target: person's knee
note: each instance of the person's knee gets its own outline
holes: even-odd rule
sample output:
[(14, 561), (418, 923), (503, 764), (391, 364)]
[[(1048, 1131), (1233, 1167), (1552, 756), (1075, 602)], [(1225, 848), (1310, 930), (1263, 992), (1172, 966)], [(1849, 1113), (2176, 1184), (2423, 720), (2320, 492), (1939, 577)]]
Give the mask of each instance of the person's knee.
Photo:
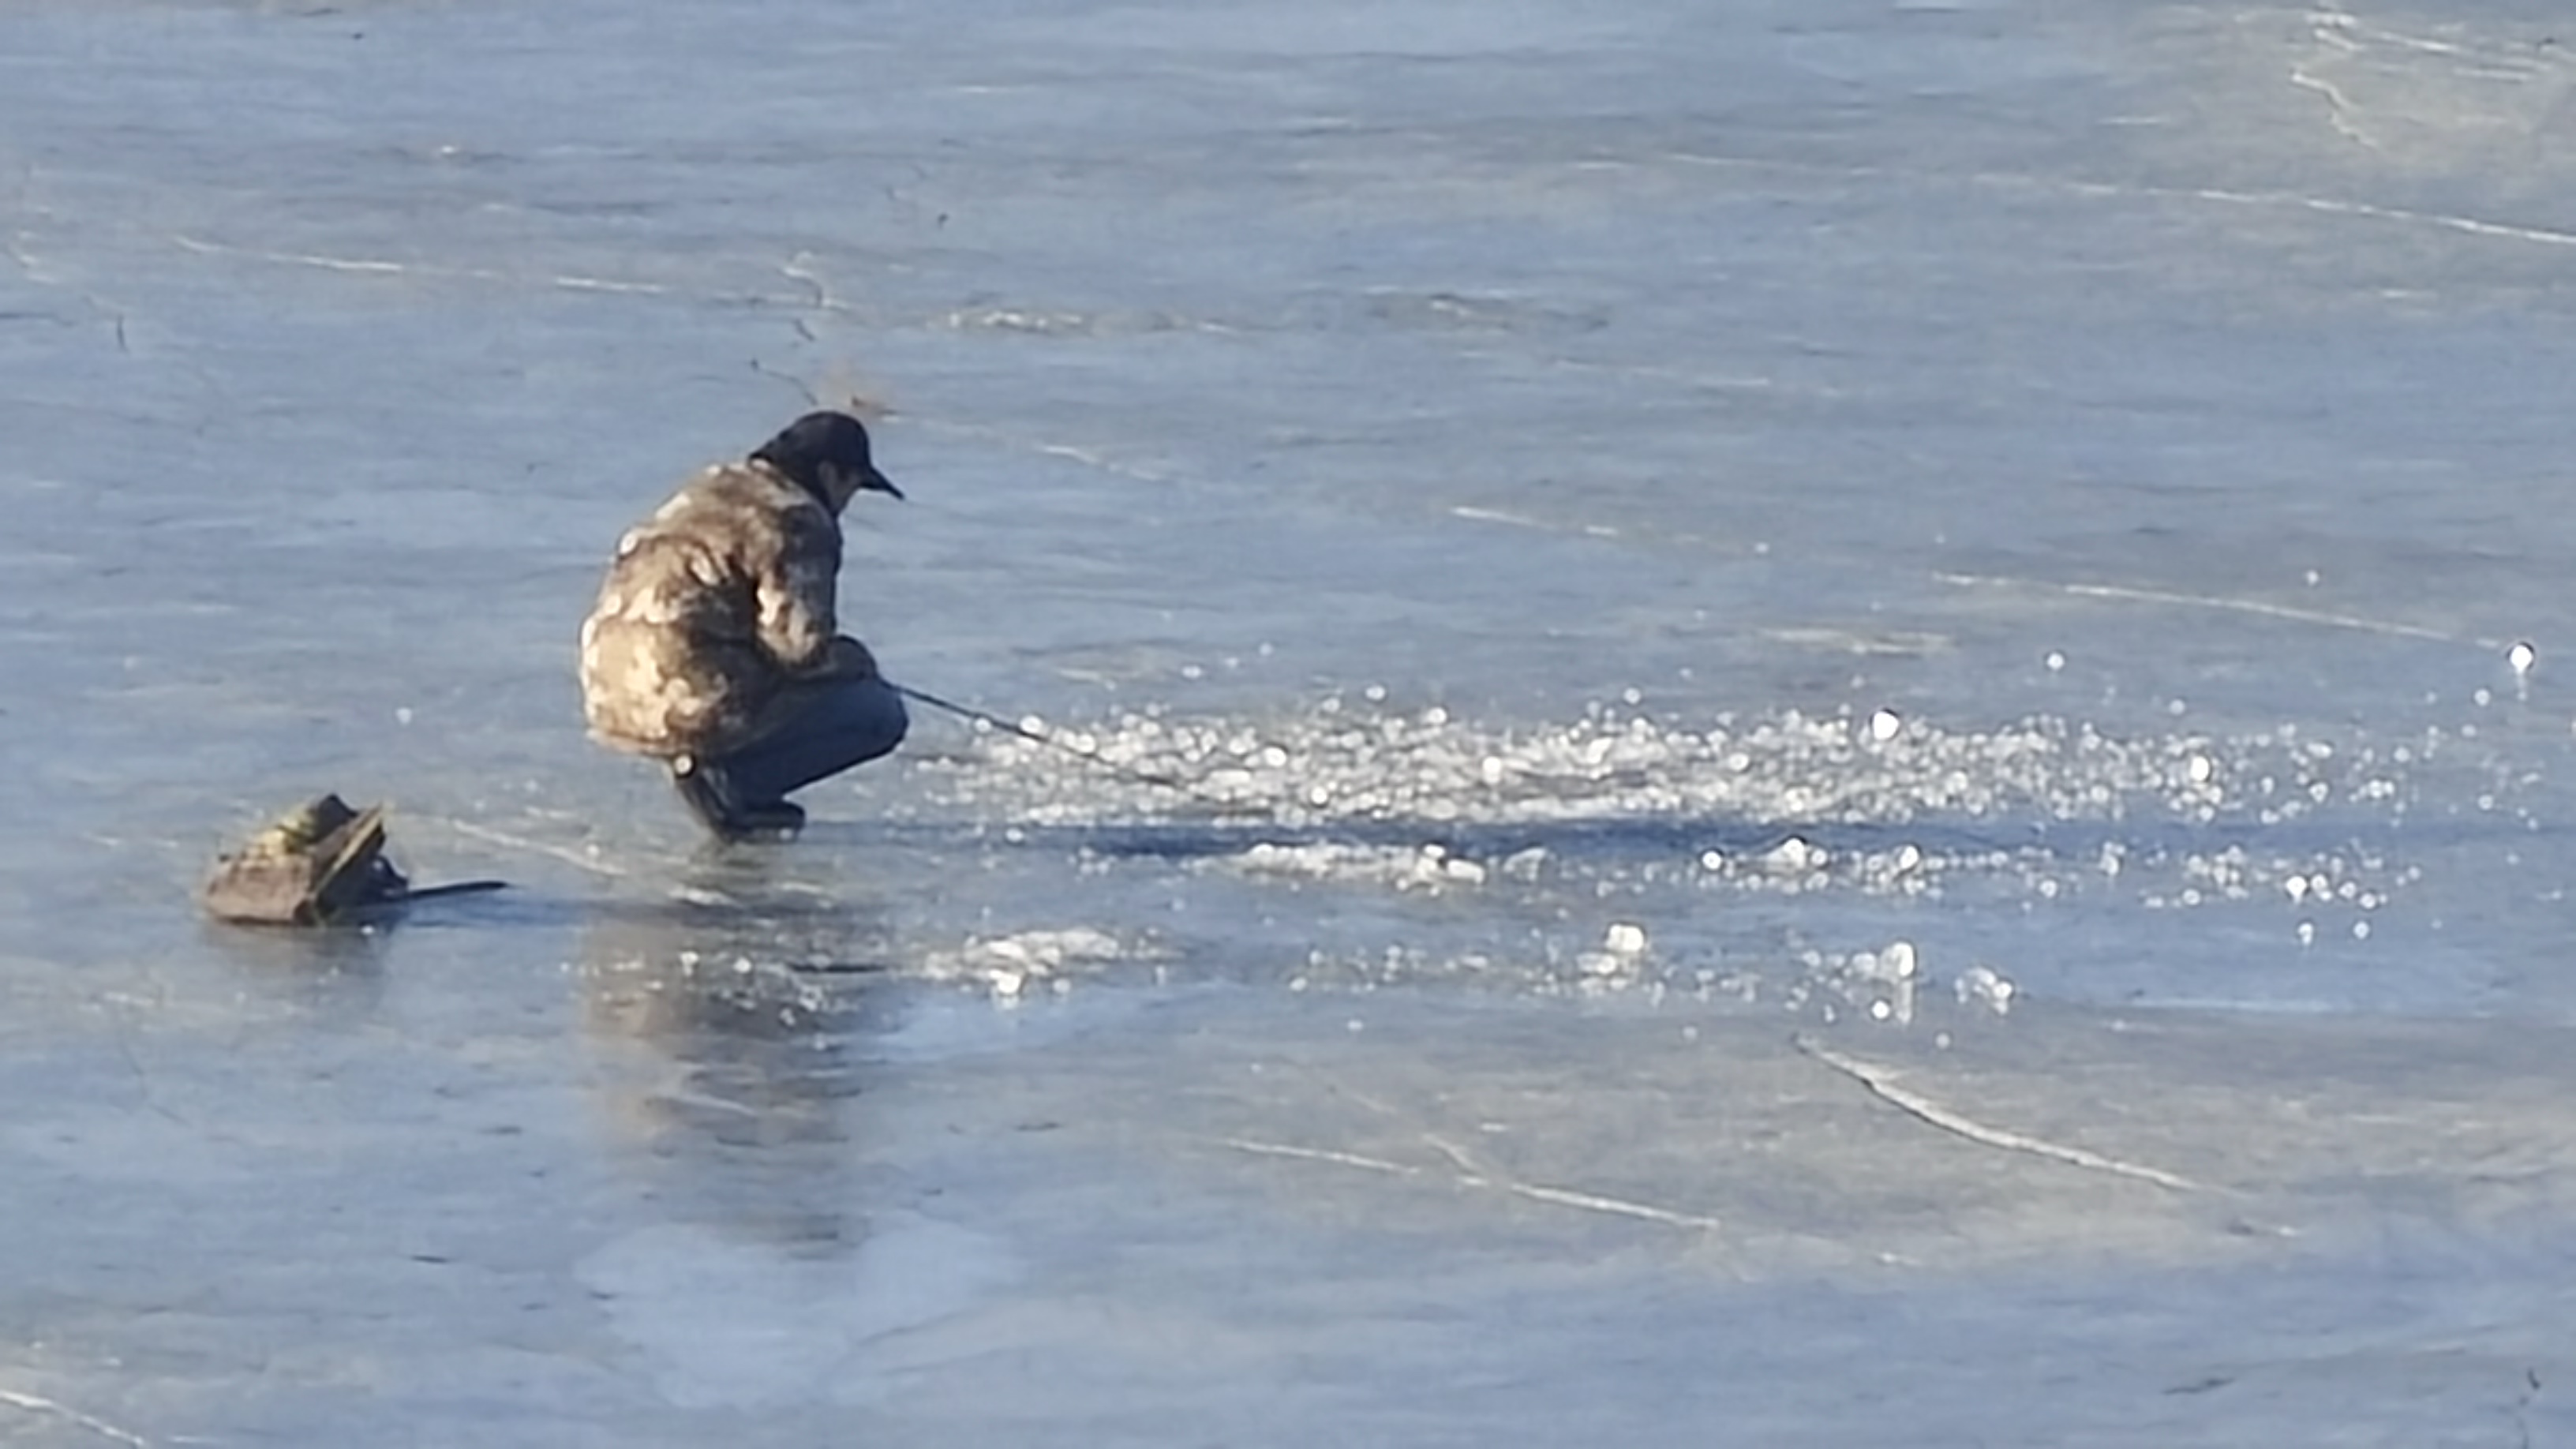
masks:
[(871, 758), (891, 752), (906, 738), (909, 728), (909, 714), (901, 693), (881, 679), (874, 681), (878, 695), (871, 703), (871, 733), (875, 738)]

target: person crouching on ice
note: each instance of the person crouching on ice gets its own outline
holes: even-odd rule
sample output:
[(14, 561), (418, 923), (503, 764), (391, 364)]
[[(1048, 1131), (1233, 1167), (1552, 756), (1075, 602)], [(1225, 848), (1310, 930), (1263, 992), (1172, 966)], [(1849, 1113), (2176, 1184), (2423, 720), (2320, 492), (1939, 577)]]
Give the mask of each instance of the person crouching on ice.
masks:
[(800, 418), (740, 463), (708, 467), (623, 538), (581, 634), (580, 670), (589, 733), (603, 745), (663, 761), (688, 808), (721, 840), (797, 832), (805, 817), (787, 794), (894, 750), (909, 726), (903, 701), (863, 643), (838, 633), (835, 584), (843, 550), (839, 516), (857, 492), (902, 493), (872, 464), (868, 435), (857, 418), (819, 411)]

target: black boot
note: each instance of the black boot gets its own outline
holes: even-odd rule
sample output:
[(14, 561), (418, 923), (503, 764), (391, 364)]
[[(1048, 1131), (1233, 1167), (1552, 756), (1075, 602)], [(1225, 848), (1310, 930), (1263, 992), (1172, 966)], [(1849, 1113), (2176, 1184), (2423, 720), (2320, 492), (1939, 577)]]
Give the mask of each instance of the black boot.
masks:
[(802, 830), (806, 817), (802, 808), (783, 800), (747, 804), (737, 799), (723, 767), (691, 756), (679, 756), (670, 762), (672, 781), (683, 802), (708, 831), (721, 840), (731, 842), (761, 835), (793, 835)]

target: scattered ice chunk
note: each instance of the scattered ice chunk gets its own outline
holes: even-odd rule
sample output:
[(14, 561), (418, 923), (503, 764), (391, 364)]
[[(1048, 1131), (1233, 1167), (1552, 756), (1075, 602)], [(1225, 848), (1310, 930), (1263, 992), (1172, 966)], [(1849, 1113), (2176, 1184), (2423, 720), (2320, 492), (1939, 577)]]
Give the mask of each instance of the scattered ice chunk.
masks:
[(1889, 709), (1881, 708), (1873, 713), (1868, 724), (1870, 738), (1876, 743), (1886, 743), (1895, 739), (1903, 731), (1903, 722), (1895, 712)]
[(2067, 661), (2065, 655), (2061, 651), (2052, 650), (2045, 656), (2044, 663), (2046, 668), (2051, 672), (2060, 672), (2065, 668)]
[(1075, 927), (1056, 930), (1032, 930), (999, 937), (971, 938), (956, 951), (933, 951), (924, 958), (921, 969), (928, 978), (980, 985), (996, 1000), (1009, 1001), (1019, 999), (1035, 981), (1046, 980), (1051, 990), (1061, 994), (1071, 987), (1064, 974), (1071, 968), (1106, 965), (1130, 954), (1114, 937), (1093, 928)]
[(2296, 926), (2296, 935), (2299, 942), (2303, 947), (2311, 946), (2315, 940), (2316, 928), (2313, 922), (2303, 920)]
[(1802, 874), (1821, 867), (1827, 857), (1827, 852), (1794, 835), (1783, 841), (1764, 856), (1764, 864), (1771, 869), (1782, 872)]
[(1634, 956), (1643, 952), (1649, 942), (1643, 927), (1629, 923), (1614, 923), (1607, 930), (1604, 943), (1605, 949), (1620, 956)]
[(2016, 990), (2015, 984), (1991, 968), (1981, 964), (1972, 965), (1954, 981), (1954, 991), (1960, 1003), (1983, 1005), (1999, 1015), (2007, 1013)]
[(2507, 663), (2517, 676), (2527, 675), (2536, 663), (2536, 648), (2527, 641), (2517, 641), (2506, 650)]

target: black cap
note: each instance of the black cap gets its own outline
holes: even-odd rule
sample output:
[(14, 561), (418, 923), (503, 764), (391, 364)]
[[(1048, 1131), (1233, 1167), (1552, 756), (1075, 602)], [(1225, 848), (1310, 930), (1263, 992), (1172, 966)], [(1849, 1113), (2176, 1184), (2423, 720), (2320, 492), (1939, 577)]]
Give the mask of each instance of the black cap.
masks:
[(828, 502), (831, 496), (829, 485), (835, 478), (854, 479), (848, 491), (880, 491), (901, 499), (901, 491), (876, 468), (871, 459), (869, 436), (859, 419), (837, 411), (817, 411), (801, 417), (749, 455)]

